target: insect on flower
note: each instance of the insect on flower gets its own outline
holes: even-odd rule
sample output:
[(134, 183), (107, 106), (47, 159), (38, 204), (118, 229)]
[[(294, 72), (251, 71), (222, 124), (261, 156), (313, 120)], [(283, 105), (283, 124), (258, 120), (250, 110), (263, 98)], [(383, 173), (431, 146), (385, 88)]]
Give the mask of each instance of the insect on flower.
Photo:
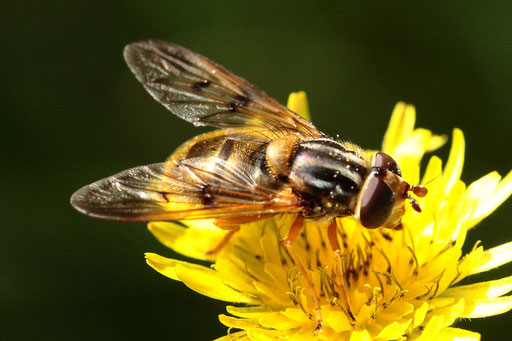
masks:
[[(400, 228), (406, 199), (417, 212), (422, 211), (410, 192), (421, 198), (427, 194), (425, 186), (410, 186), (401, 176), (400, 168), (390, 155), (377, 153), (369, 159), (355, 145), (336, 141), (319, 130), (312, 124), (244, 80), (204, 57), (180, 46), (166, 42), (149, 40), (130, 44), (124, 49), (124, 57), (131, 70), (152, 96), (174, 114), (197, 126), (212, 126), (221, 129), (198, 136), (185, 143), (165, 162), (132, 168), (84, 187), (71, 196), (71, 203), (78, 211), (97, 218), (125, 221), (168, 221), (202, 219), (215, 219), (215, 225), (227, 231), (223, 240), (210, 253), (218, 252), (242, 224), (284, 213), (296, 213), (295, 218), (284, 244), (313, 294), (318, 332), (323, 327), (319, 301), (312, 281), (305, 268), (293, 251), (293, 245), (302, 230), (305, 219), (329, 220), (328, 238), (341, 264), (340, 248), (336, 233), (336, 217), (352, 216), (366, 228)], [(346, 297), (341, 297), (346, 309), (351, 314)]]

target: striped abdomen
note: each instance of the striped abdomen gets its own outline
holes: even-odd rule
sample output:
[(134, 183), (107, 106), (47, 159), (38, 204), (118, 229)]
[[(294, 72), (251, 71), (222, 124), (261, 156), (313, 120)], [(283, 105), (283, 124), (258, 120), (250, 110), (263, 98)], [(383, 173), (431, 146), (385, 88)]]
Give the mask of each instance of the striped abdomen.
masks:
[[(266, 148), (270, 139), (263, 134), (242, 129), (240, 130), (232, 129), (234, 130), (220, 130), (197, 136), (184, 144), (169, 158), (168, 162), (181, 162), (187, 164), (195, 163), (200, 160), (201, 168), (218, 175), (222, 177), (231, 171), (236, 173), (241, 179), (237, 180), (237, 185), (241, 185), (242, 178), (248, 187), (258, 186), (261, 189), (267, 189), (271, 191), (278, 190), (281, 186), (275, 180), (266, 164), (265, 155)], [(209, 183), (209, 185), (217, 185), (214, 183)], [(187, 172), (182, 176), (187, 177)], [(215, 181), (215, 179), (210, 179), (210, 181)]]

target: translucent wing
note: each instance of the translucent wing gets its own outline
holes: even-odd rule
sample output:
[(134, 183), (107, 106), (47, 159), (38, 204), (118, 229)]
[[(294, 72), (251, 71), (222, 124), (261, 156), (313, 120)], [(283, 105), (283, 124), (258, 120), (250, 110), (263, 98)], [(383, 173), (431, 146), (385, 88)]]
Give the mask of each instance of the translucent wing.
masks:
[(161, 41), (148, 40), (130, 44), (125, 47), (124, 56), (129, 67), (150, 94), (174, 114), (197, 126), (206, 125), (222, 128), (242, 127), (263, 127), (272, 131), (285, 131), (307, 137), (322, 137), (326, 136), (312, 124), (253, 86), (245, 80), (233, 74), (221, 66), (198, 54), (178, 45)]
[(217, 164), (222, 166), (223, 172), (208, 170), (211, 166), (211, 160), (196, 158), (183, 161), (172, 161), (133, 168), (96, 182), (80, 189), (72, 196), (71, 203), (78, 211), (97, 218), (127, 221), (181, 220), (259, 216), (288, 212), (299, 212), (301, 203), (291, 191), (277, 191), (259, 186), (248, 171), (248, 166), (234, 165), (221, 160), (216, 160)]

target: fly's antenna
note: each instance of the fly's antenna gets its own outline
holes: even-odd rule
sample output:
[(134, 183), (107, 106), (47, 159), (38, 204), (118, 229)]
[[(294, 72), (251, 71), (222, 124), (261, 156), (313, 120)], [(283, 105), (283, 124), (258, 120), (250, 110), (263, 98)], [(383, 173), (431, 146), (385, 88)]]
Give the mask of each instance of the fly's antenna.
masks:
[(409, 186), (405, 194), (404, 193), (404, 198), (408, 199), (409, 200), (411, 205), (415, 211), (420, 212), (422, 211), (417, 200), (411, 196), (408, 192), (410, 191), (414, 193), (417, 197), (424, 197), (428, 194), (428, 190), (426, 187), (427, 185), (435, 180), (441, 176), (441, 174), (440, 174), (435, 177), (423, 185)]
[[(419, 185), (415, 186), (411, 186), (408, 190), (408, 191), (412, 191), (416, 196), (421, 197), (422, 197), (426, 196), (428, 192), (427, 188), (422, 185)], [(412, 207), (415, 211), (420, 212), (422, 211), (417, 200), (410, 195), (410, 194), (406, 192), (405, 196), (403, 197), (409, 200)]]
[(417, 200), (411, 196), (408, 192), (410, 191), (414, 193), (417, 197), (425, 197), (428, 193), (428, 192), (427, 188), (423, 185), (417, 185), (415, 186), (409, 186), (407, 190), (404, 195), (404, 198), (409, 200), (412, 207), (415, 211), (420, 212), (422, 211)]
[(437, 179), (443, 174), (441, 173), (439, 174), (435, 177), (430, 180), (423, 185), (424, 186), (426, 186)]

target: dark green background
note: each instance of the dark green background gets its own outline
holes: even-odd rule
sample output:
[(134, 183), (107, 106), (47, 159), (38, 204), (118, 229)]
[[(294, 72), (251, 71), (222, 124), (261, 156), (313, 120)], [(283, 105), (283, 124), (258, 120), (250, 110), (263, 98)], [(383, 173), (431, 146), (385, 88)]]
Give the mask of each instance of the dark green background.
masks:
[[(256, 5), (241, 5), (239, 1), (84, 1), (34, 1), (3, 6), (0, 35), (2, 138), (0, 270), (0, 340), (141, 340), (210, 339), (223, 335), (226, 329), (217, 320), (217, 314), (224, 311), (224, 304), (201, 296), (151, 270), (144, 262), (143, 254), (146, 250), (174, 256), (151, 236), (142, 223), (133, 225), (94, 220), (74, 212), (68, 203), (69, 196), (82, 185), (130, 167), (164, 160), (179, 144), (201, 131), (170, 114), (144, 91), (123, 63), (122, 50), (126, 43), (147, 38), (159, 38), (179, 43), (213, 59), (254, 83), (283, 102), (292, 90), (306, 90), (316, 124), (368, 148), (378, 148), (394, 103), (400, 99), (417, 105), (419, 125), (450, 135), (452, 127), (462, 127), (468, 143), (463, 180), (470, 182), (494, 169), (504, 175), (512, 168), (510, 149), (512, 122), (512, 6), (510, 2), (456, 2), (396, 7), (391, 1), (368, 5), (261, 1)], [(511, 206), (510, 201), (469, 235), (469, 246), (480, 238), (488, 248), (512, 239)], [(508, 334), (512, 314), (461, 324), (484, 334), (484, 339), (493, 340)], [(512, 274), (512, 265), (477, 278), (486, 279)], [(446, 158), (447, 146), (439, 153)]]

